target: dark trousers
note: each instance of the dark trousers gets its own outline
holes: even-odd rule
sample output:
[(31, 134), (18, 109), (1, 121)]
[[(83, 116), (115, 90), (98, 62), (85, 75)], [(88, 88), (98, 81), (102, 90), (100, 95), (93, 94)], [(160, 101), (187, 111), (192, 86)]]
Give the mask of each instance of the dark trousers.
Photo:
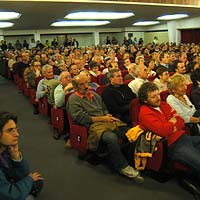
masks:
[(125, 137), (124, 133), (128, 130), (128, 127), (122, 127), (118, 129), (115, 133), (110, 131), (105, 131), (103, 135), (102, 136), (101, 141), (106, 145), (108, 153), (109, 153), (110, 159), (116, 171), (119, 171), (129, 165), (126, 159), (122, 153), (121, 150), (119, 142), (118, 143), (119, 139), (120, 138), (124, 139)]
[(172, 160), (177, 161), (184, 164), (194, 171), (196, 174), (199, 181), (200, 179), (200, 136), (189, 136), (185, 134), (183, 134), (176, 142), (169, 147), (169, 156)]

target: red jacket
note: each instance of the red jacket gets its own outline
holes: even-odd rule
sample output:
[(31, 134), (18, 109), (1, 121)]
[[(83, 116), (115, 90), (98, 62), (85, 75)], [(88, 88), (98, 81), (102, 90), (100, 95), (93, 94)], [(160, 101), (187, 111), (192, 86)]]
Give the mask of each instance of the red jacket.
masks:
[[(183, 128), (184, 126), (184, 121), (181, 117), (177, 115), (175, 110), (171, 108), (171, 106), (165, 102), (161, 102), (160, 108), (161, 112), (150, 106), (144, 105), (141, 106), (139, 116), (139, 121), (140, 127), (146, 131), (151, 131), (160, 136), (166, 138), (168, 142), (168, 146), (169, 146), (175, 142), (184, 132)], [(175, 114), (176, 116), (177, 121), (175, 125), (171, 122), (169, 122), (169, 118), (170, 120)], [(175, 133), (174, 130), (174, 126), (176, 126), (177, 131)]]

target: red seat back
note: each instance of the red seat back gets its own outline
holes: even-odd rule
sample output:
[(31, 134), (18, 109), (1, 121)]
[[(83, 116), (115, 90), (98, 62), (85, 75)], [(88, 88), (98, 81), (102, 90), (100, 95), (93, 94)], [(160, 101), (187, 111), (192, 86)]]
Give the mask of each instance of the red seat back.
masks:
[(46, 97), (42, 97), (44, 98), (40, 98), (38, 103), (38, 107), (39, 113), (43, 115), (48, 116), (48, 102)]
[(57, 108), (51, 107), (51, 121), (53, 128), (58, 130), (60, 132), (64, 130), (64, 110), (61, 108)]
[(106, 85), (102, 85), (96, 89), (96, 93), (100, 95), (101, 96), (103, 91), (107, 86), (108, 88), (108, 84)]
[(134, 126), (138, 125), (139, 121), (138, 123), (138, 117), (140, 109), (140, 105), (141, 106), (139, 102), (139, 99), (137, 98), (135, 98), (131, 101), (130, 106), (130, 115), (132, 120), (133, 126)]
[(192, 82), (191, 84), (188, 84), (187, 87), (186, 94), (188, 97), (189, 99), (190, 97), (191, 91), (193, 86)]
[(169, 94), (170, 94), (168, 90), (166, 90), (161, 92), (160, 91), (160, 96), (162, 101), (166, 101), (167, 98)]

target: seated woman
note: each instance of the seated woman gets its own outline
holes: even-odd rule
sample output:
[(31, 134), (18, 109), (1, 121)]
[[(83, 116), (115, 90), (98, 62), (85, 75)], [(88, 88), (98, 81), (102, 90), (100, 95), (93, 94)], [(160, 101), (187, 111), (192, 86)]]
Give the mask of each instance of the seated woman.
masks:
[(91, 76), (88, 70), (84, 70), (79, 73), (82, 74), (83, 74), (87, 76), (89, 81), (89, 89), (96, 91), (96, 90), (100, 85), (94, 82), (91, 82)]
[(198, 68), (192, 72), (191, 75), (191, 79), (193, 83), (193, 86), (191, 90), (190, 97), (192, 102), (195, 106), (196, 109), (200, 109), (200, 68)]
[[(186, 81), (184, 76), (180, 74), (175, 74), (169, 79), (168, 84), (168, 88), (170, 93), (171, 93), (167, 98), (166, 100), (168, 104), (170, 104), (173, 109), (181, 116), (186, 124), (189, 123), (192, 128), (191, 132), (192, 132), (193, 135), (199, 135), (199, 125), (198, 125), (200, 122), (200, 110), (196, 110), (195, 106), (193, 105), (189, 99), (186, 94), (187, 84), (186, 86)], [(196, 124), (197, 126), (194, 125)]]

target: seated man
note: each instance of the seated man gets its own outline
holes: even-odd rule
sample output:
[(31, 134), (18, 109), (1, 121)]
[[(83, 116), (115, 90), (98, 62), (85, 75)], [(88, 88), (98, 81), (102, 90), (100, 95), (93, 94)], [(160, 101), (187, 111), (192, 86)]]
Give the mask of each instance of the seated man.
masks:
[(132, 92), (136, 94), (137, 95), (138, 95), (138, 91), (141, 85), (149, 80), (147, 80), (149, 74), (147, 70), (147, 67), (144, 65), (136, 65), (135, 68), (135, 76), (136, 78), (129, 83), (128, 86), (131, 88)]
[(65, 102), (65, 95), (70, 92), (73, 92), (74, 91), (73, 88), (71, 81), (72, 80), (71, 77), (70, 73), (67, 71), (63, 71), (62, 73), (61, 71), (60, 78), (60, 84), (55, 88), (54, 93), (54, 97), (55, 105), (56, 107), (60, 107), (64, 106)]
[(121, 71), (118, 69), (112, 69), (108, 74), (109, 82), (110, 82), (109, 86), (105, 88), (102, 94), (102, 96), (103, 100), (107, 107), (110, 113), (114, 116), (118, 118), (124, 122), (128, 124), (131, 124), (131, 120), (129, 112), (129, 106), (132, 99), (136, 97), (136, 96), (127, 85), (123, 85), (123, 79)]
[(100, 96), (96, 93), (88, 89), (89, 85), (88, 82), (88, 78), (84, 75), (81, 74), (74, 77), (72, 81), (73, 86), (76, 92), (70, 96), (67, 103), (67, 109), (71, 115), (75, 123), (82, 125), (88, 128), (89, 134), (87, 144), (87, 148), (91, 150), (96, 151), (99, 146), (99, 141), (107, 146), (108, 152), (112, 163), (115, 169), (121, 174), (133, 179), (138, 182), (143, 182), (143, 178), (140, 175), (138, 171), (129, 166), (121, 151), (118, 143), (118, 139), (117, 135), (121, 135), (121, 137), (124, 137), (122, 130), (127, 131), (126, 124), (122, 122), (118, 119), (109, 114)]
[(199, 158), (200, 150), (200, 136), (189, 136), (185, 134), (183, 129), (184, 125), (184, 121), (169, 104), (161, 101), (158, 87), (153, 82), (147, 82), (142, 85), (140, 89), (138, 94), (140, 103), (142, 104), (139, 115), (139, 121), (140, 127), (146, 131), (151, 131), (157, 135), (161, 137), (165, 137), (168, 143), (168, 153), (170, 160), (177, 161), (187, 166), (195, 174), (200, 182), (200, 156)]
[(60, 77), (56, 75), (55, 76), (53, 72), (53, 68), (52, 66), (47, 64), (48, 65), (44, 65), (42, 68), (42, 72), (44, 76), (44, 78), (39, 81), (37, 88), (36, 95), (37, 99), (39, 99), (45, 96), (46, 95), (48, 95), (49, 91), (47, 87), (44, 83), (46, 80), (56, 79), (56, 80)]
[(30, 173), (29, 170), (28, 164), (23, 158), (22, 154), (19, 150), (18, 144), (19, 134), (16, 124), (17, 122), (17, 117), (9, 112), (0, 112), (0, 199), (26, 200), (35, 198), (31, 195), (35, 195), (41, 191), (42, 187), (43, 179), (40, 174), (41, 173), (36, 172)]

